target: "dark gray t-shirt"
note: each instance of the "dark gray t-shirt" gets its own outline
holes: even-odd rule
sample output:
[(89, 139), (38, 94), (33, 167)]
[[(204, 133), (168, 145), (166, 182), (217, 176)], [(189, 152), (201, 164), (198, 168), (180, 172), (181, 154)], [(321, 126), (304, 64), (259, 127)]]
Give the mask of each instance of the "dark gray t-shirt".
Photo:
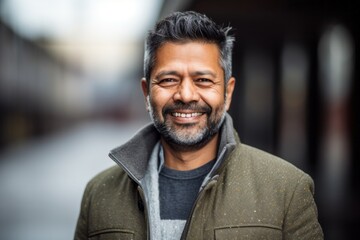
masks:
[(186, 220), (190, 213), (191, 209), (199, 191), (201, 185), (205, 177), (210, 171), (215, 161), (215, 159), (202, 166), (196, 169), (188, 171), (181, 171), (170, 169), (165, 166), (161, 169), (159, 176), (159, 183), (160, 205), (160, 215), (161, 219), (182, 220)]

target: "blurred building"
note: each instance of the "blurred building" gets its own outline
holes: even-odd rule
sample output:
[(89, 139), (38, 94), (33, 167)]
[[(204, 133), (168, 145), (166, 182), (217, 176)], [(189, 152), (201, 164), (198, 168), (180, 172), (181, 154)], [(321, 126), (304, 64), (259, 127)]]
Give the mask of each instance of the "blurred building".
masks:
[(21, 37), (0, 21), (0, 117), (1, 126), (0, 133), (0, 147), (2, 148), (22, 140), (46, 133), (61, 126), (69, 116), (68, 111), (71, 111), (70, 103), (66, 103), (69, 99), (63, 95), (68, 81), (67, 80), (71, 78), (78, 78), (76, 71), (38, 46), (34, 43)]

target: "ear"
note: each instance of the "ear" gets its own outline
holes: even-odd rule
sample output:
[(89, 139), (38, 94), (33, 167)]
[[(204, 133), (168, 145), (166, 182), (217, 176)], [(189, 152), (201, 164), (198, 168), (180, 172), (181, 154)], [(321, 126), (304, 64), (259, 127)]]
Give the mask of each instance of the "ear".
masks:
[(226, 111), (228, 111), (230, 107), (232, 99), (232, 95), (235, 87), (235, 82), (236, 82), (234, 77), (231, 77), (228, 81), (226, 85)]
[(148, 84), (145, 78), (142, 78), (141, 81), (141, 86), (142, 90), (145, 100), (145, 102), (147, 110), (149, 110), (149, 108), (147, 98), (149, 93)]

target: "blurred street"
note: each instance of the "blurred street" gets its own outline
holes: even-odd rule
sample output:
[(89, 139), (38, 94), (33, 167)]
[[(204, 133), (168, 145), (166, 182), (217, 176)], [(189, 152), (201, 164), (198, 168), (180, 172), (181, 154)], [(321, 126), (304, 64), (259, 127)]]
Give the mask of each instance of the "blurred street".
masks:
[(131, 137), (144, 123), (138, 122), (126, 123), (122, 124), (111, 122), (88, 122), (38, 140), (27, 142), (19, 146), (15, 146), (0, 155), (0, 225), (1, 239), (8, 240), (22, 239), (31, 240), (57, 240), (72, 239), (79, 211), (82, 194), (86, 184), (90, 179), (102, 170), (115, 164), (107, 155), (109, 150), (121, 144)]

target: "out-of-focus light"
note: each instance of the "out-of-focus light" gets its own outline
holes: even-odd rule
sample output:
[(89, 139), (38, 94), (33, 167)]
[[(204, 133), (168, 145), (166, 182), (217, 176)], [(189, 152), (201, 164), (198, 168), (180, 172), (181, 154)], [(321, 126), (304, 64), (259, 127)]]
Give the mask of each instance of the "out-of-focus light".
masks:
[(42, 37), (51, 39), (56, 38), (68, 38), (72, 37), (85, 39), (122, 38), (120, 37), (132, 38), (142, 36), (148, 27), (156, 18), (159, 12), (162, 0), (100, 0), (65, 0), (59, 1), (35, 0), (2, 0), (0, 16), (19, 33), (29, 38), (37, 38)]
[(348, 190), (347, 185), (347, 180), (349, 175), (350, 157), (350, 147), (347, 122), (350, 85), (353, 74), (353, 52), (354, 46), (352, 37), (348, 30), (342, 25), (331, 25), (324, 33), (319, 44), (319, 55), (320, 75), (322, 94), (324, 105), (324, 114), (323, 118), (325, 122), (324, 132), (322, 137), (322, 141), (320, 155), (320, 166), (321, 172), (319, 172), (320, 186), (323, 192), (321, 195), (328, 207), (334, 207), (342, 205)]
[(325, 32), (320, 41), (319, 47), (319, 51), (321, 75), (321, 79), (323, 82), (325, 99), (329, 101), (336, 101), (345, 97), (348, 93), (350, 80), (353, 68), (353, 41), (347, 29), (340, 25), (333, 25)]

